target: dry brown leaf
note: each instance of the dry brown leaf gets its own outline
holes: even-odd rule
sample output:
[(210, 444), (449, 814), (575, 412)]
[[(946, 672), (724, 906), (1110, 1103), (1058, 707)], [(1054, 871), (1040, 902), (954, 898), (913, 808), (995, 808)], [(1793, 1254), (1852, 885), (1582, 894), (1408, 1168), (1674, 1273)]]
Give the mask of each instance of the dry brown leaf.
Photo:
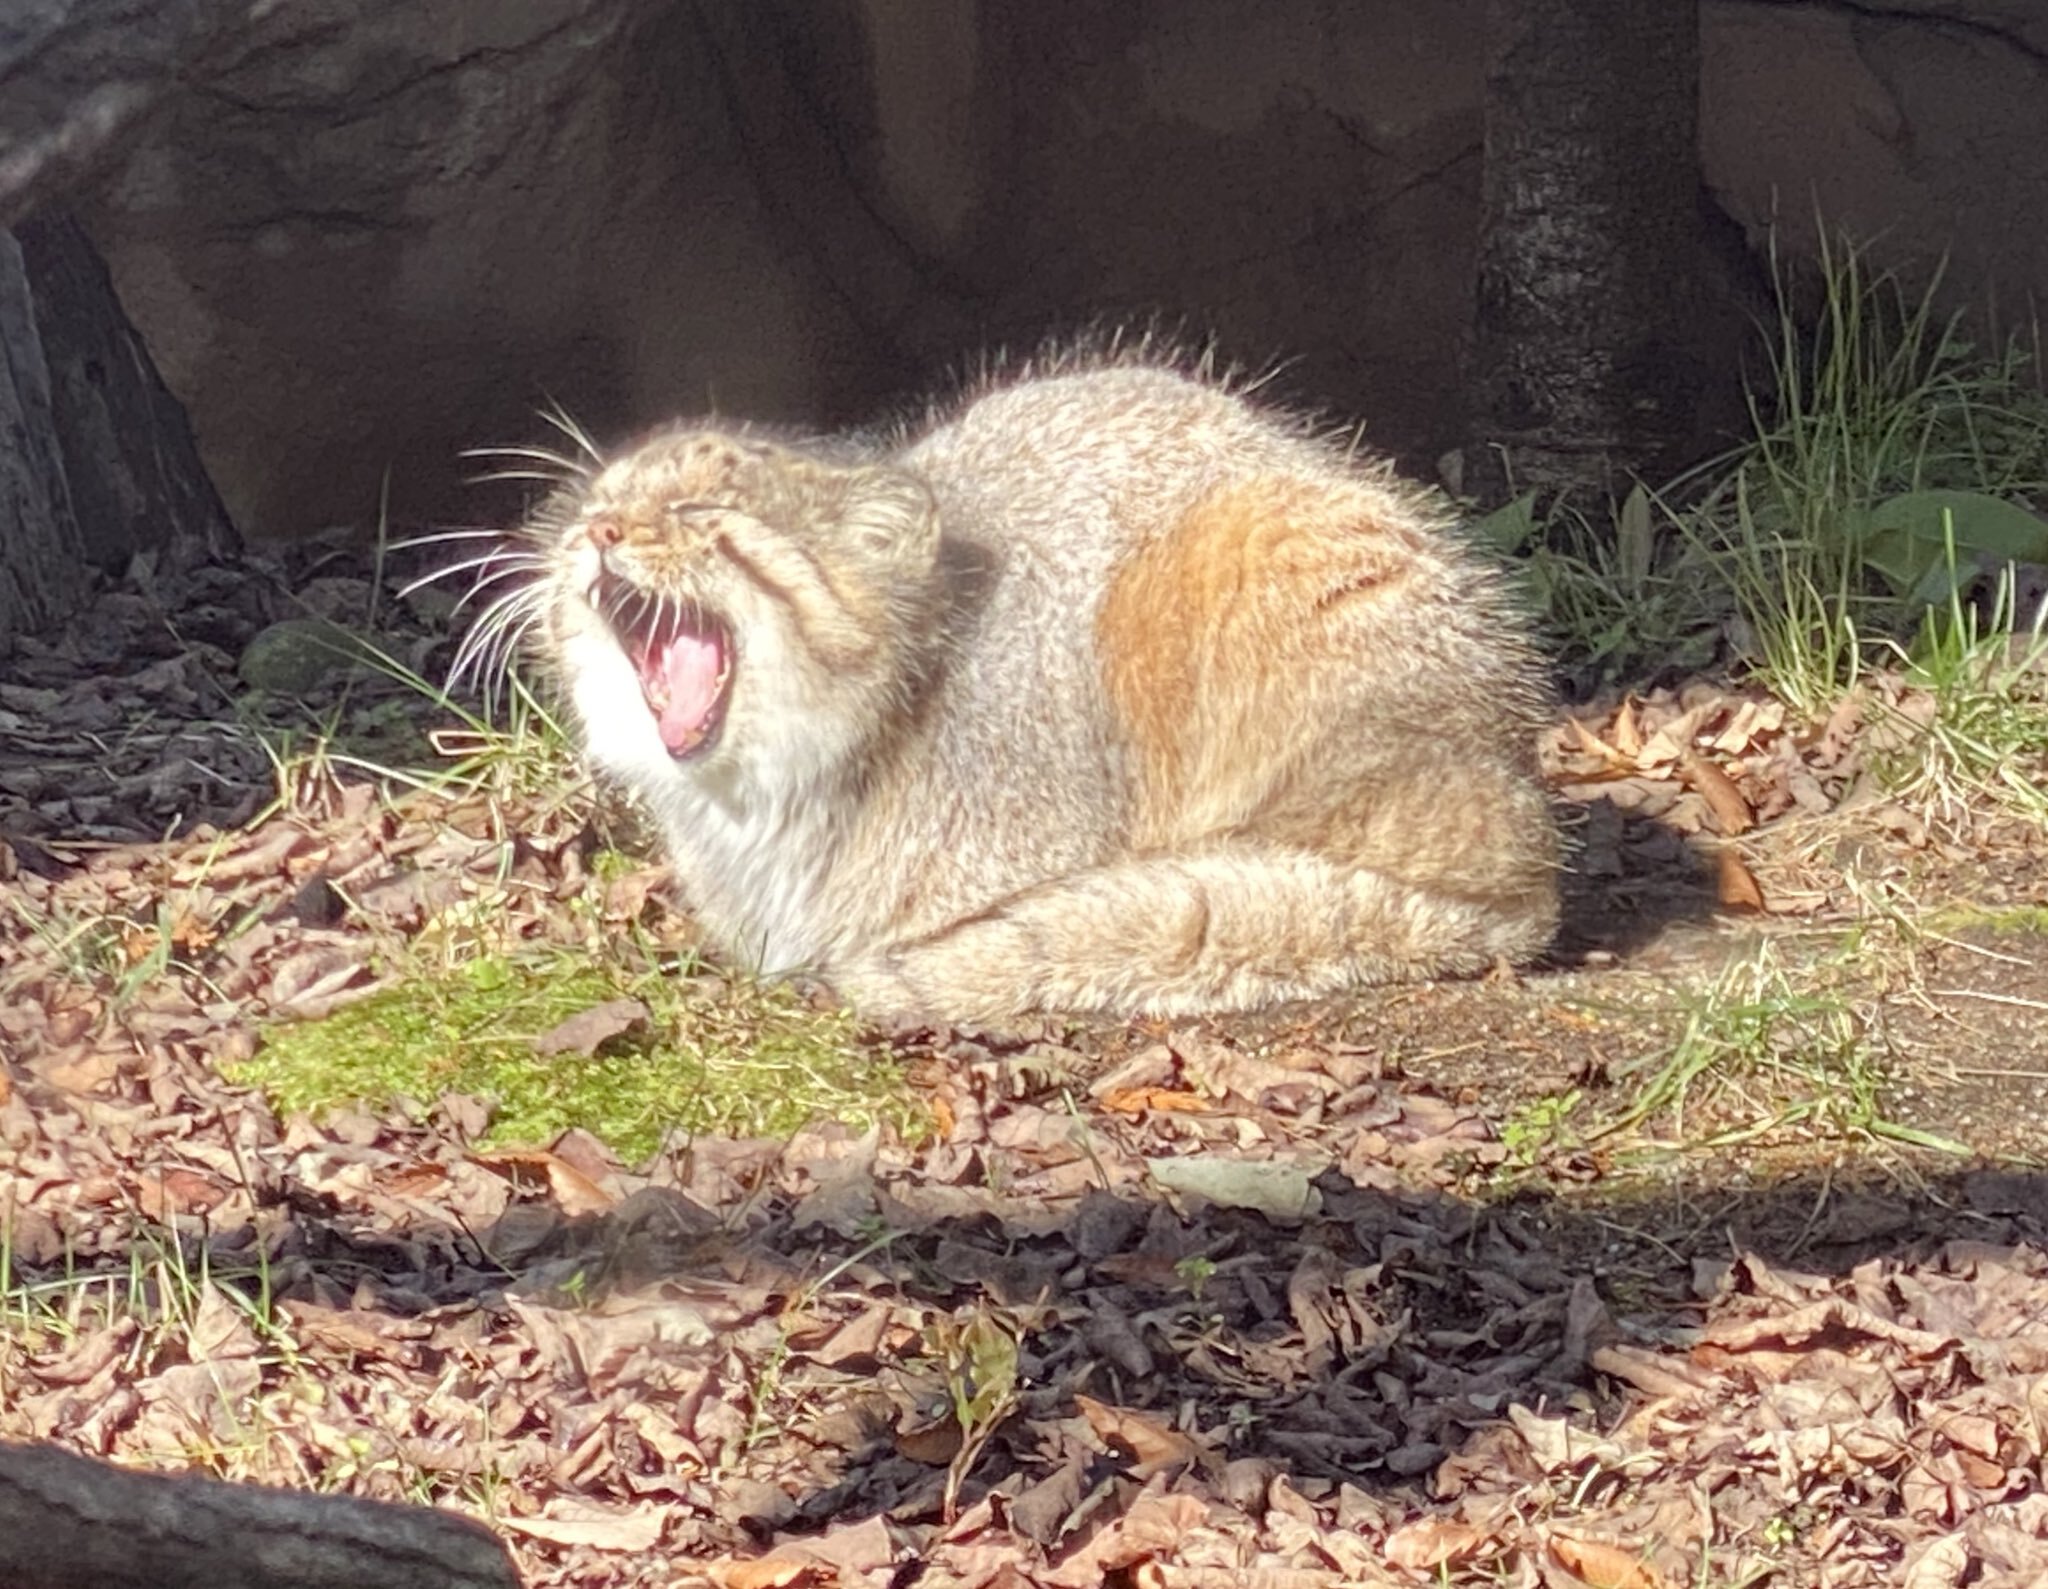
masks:
[(896, 1551), (886, 1523), (880, 1516), (869, 1516), (857, 1522), (832, 1528), (822, 1535), (805, 1542), (810, 1554), (846, 1574), (860, 1575), (884, 1573), (895, 1559)]
[(1099, 1098), (1112, 1091), (1150, 1087), (1167, 1087), (1177, 1073), (1178, 1065), (1174, 1051), (1168, 1044), (1155, 1042), (1148, 1045), (1088, 1084), (1089, 1096)]
[(1593, 1459), (1621, 1468), (1626, 1464), (1630, 1455), (1618, 1441), (1575, 1426), (1568, 1415), (1545, 1416), (1518, 1402), (1509, 1404), (1507, 1416), (1534, 1459), (1547, 1473), (1573, 1469)]
[(1209, 1111), (1213, 1105), (1201, 1095), (1193, 1092), (1156, 1087), (1115, 1088), (1098, 1096), (1103, 1108), (1114, 1112), (1138, 1116), (1151, 1112), (1176, 1113), (1197, 1113)]
[(1688, 749), (1680, 756), (1678, 765), (1681, 776), (1688, 786), (1698, 791), (1707, 804), (1722, 835), (1733, 837), (1755, 826), (1754, 814), (1746, 797), (1722, 768), (1698, 752)]
[(365, 948), (321, 943), (288, 955), (272, 969), (267, 997), (274, 1010), (308, 1020), (327, 1012), (336, 997), (348, 991), (367, 970)]
[(337, 1352), (390, 1361), (402, 1367), (416, 1367), (425, 1357), (417, 1337), (427, 1335), (427, 1328), (378, 1314), (330, 1308), (302, 1299), (280, 1302), (279, 1311), (302, 1343), (320, 1345)]
[(550, 1502), (539, 1517), (500, 1516), (499, 1523), (507, 1529), (559, 1545), (579, 1545), (610, 1552), (640, 1553), (652, 1550), (661, 1538), (667, 1514), (663, 1508), (653, 1506), (607, 1507), (587, 1502), (563, 1499)]
[(828, 1585), (838, 1583), (840, 1576), (836, 1567), (820, 1558), (801, 1544), (782, 1544), (764, 1556), (713, 1566), (712, 1572), (725, 1589), (800, 1589), (807, 1585)]
[(886, 1572), (896, 1553), (882, 1517), (870, 1517), (845, 1528), (837, 1528), (815, 1540), (779, 1544), (765, 1556), (727, 1562), (715, 1570), (726, 1589), (801, 1589), (801, 1585), (843, 1585)]
[(173, 870), (172, 880), (184, 886), (202, 880), (214, 884), (283, 875), (288, 859), (316, 845), (315, 836), (293, 822), (278, 821), (259, 831), (253, 841), (224, 855), (215, 854), (211, 845), (198, 846), (196, 855)]
[(619, 1199), (559, 1155), (549, 1150), (530, 1148), (507, 1148), (472, 1152), (472, 1160), (517, 1182), (524, 1178), (544, 1180), (554, 1200), (563, 1212), (573, 1217), (604, 1212), (616, 1206)]
[(1757, 1319), (1710, 1324), (1704, 1334), (1704, 1342), (1730, 1352), (1748, 1352), (1769, 1341), (1800, 1347), (1838, 1328), (1893, 1343), (1916, 1356), (1931, 1357), (1956, 1344), (1951, 1336), (1904, 1326), (1837, 1296), (1828, 1296), (1785, 1313)]
[(1760, 884), (1739, 853), (1731, 847), (1722, 847), (1716, 852), (1717, 900), (1723, 909), (1743, 911), (1764, 911), (1767, 905)]
[(187, 1330), (187, 1346), (194, 1360), (216, 1365), (231, 1360), (256, 1358), (260, 1345), (244, 1310), (216, 1285), (209, 1285), (203, 1290)]
[(1184, 1153), (1145, 1159), (1146, 1170), (1157, 1186), (1186, 1198), (1201, 1198), (1223, 1207), (1254, 1209), (1275, 1220), (1297, 1220), (1314, 1216), (1322, 1208), (1322, 1196), (1313, 1179), (1323, 1166), (1313, 1162), (1251, 1159), (1239, 1154)]
[(1402, 1525), (1388, 1535), (1384, 1548), (1385, 1558), (1395, 1565), (1415, 1571), (1431, 1572), (1440, 1568), (1458, 1565), (1479, 1555), (1493, 1536), (1470, 1523), (1442, 1517), (1423, 1517)]
[(637, 922), (645, 912), (651, 895), (667, 879), (664, 869), (657, 867), (643, 867), (612, 880), (604, 886), (604, 909), (608, 918), (615, 921)]
[(1207, 1470), (1215, 1465), (1215, 1457), (1204, 1445), (1146, 1413), (1107, 1404), (1077, 1392), (1074, 1402), (1098, 1437), (1107, 1444), (1131, 1456), (1130, 1473), (1141, 1478), (1178, 1466), (1197, 1466)]
[(1906, 1569), (1901, 1581), (1902, 1589), (1957, 1589), (1971, 1565), (1970, 1552), (1964, 1538), (1957, 1534), (1950, 1534), (1927, 1542), (1909, 1554)]
[[(1634, 774), (1637, 769), (1638, 755), (1631, 753), (1624, 753), (1595, 734), (1580, 718), (1568, 718), (1569, 729), (1580, 749), (1596, 757), (1617, 775), (1626, 776)], [(1598, 772), (1579, 775), (1598, 777)]]
[[(101, 1013), (100, 1001), (89, 999), (79, 1003), (61, 1006), (49, 1011), (47, 1040), (54, 1047), (62, 1047), (84, 1038), (92, 1028)], [(5, 1094), (0, 1092), (0, 1100), (4, 1100)]]
[(173, 947), (194, 954), (202, 952), (214, 942), (217, 936), (210, 923), (187, 909), (176, 909), (167, 933), (156, 924), (132, 924), (121, 929), (121, 944), (125, 962), (131, 966), (138, 965), (158, 951), (166, 935)]
[(1637, 704), (1633, 695), (1624, 698), (1609, 726), (1608, 737), (1619, 754), (1632, 760), (1640, 754), (1644, 741), (1640, 723)]
[(90, 1381), (126, 1356), (138, 1332), (132, 1320), (124, 1327), (114, 1327), (80, 1337), (67, 1348), (42, 1359), (36, 1366), (36, 1377), (51, 1386), (72, 1386)]
[[(899, 1334), (896, 1309), (886, 1303), (872, 1303), (862, 1306), (850, 1319), (837, 1323), (810, 1321), (785, 1313), (783, 1324), (790, 1349), (826, 1367), (837, 1367), (850, 1362), (876, 1363), (883, 1358), (888, 1343)], [(906, 1337), (914, 1333), (905, 1325), (899, 1332)]]
[(95, 1049), (39, 1068), (41, 1079), (54, 1086), (73, 1093), (88, 1094), (98, 1092), (120, 1073), (125, 1056), (105, 1049)]
[(1728, 756), (1740, 756), (1759, 746), (1761, 742), (1780, 733), (1784, 726), (1785, 712), (1783, 704), (1773, 699), (1758, 700), (1750, 699), (1739, 703), (1726, 724), (1713, 734), (1709, 742), (1711, 749)]
[(190, 1170), (173, 1168), (159, 1174), (147, 1173), (138, 1178), (137, 1205), (148, 1218), (166, 1224), (175, 1216), (203, 1212), (218, 1206), (229, 1196), (228, 1189), (218, 1185), (205, 1175)]
[(383, 1180), (383, 1188), (393, 1196), (418, 1197), (434, 1195), (449, 1179), (448, 1165), (435, 1161), (417, 1161), (392, 1170)]
[(1963, 1451), (1988, 1459), (1996, 1457), (2002, 1442), (2000, 1427), (1994, 1419), (1978, 1414), (1957, 1411), (1937, 1413), (1930, 1420), (1932, 1426)]
[(910, 1460), (930, 1467), (945, 1467), (958, 1455), (964, 1443), (964, 1432), (956, 1418), (943, 1416), (896, 1432), (894, 1442), (897, 1452)]
[(1097, 1589), (1114, 1573), (1127, 1570), (1150, 1558), (1172, 1558), (1206, 1516), (1209, 1508), (1200, 1499), (1186, 1493), (1164, 1494), (1148, 1486), (1121, 1518), (1113, 1519), (1088, 1541), (1087, 1545), (1046, 1574), (1046, 1581), (1065, 1589)]
[(637, 998), (620, 998), (593, 1005), (571, 1016), (532, 1040), (532, 1048), (544, 1057), (569, 1052), (592, 1055), (606, 1042), (616, 1037), (645, 1027), (650, 1019), (649, 1008)]
[(1815, 766), (1833, 768), (1853, 753), (1858, 743), (1858, 731), (1863, 723), (1867, 702), (1863, 692), (1859, 691), (1846, 697), (1836, 704), (1806, 754)]
[(1595, 1370), (1623, 1380), (1652, 1396), (1667, 1397), (1689, 1396), (1712, 1389), (1718, 1383), (1717, 1376), (1683, 1359), (1666, 1356), (1626, 1343), (1615, 1343), (1595, 1348), (1588, 1361)]
[(1643, 1559), (1641, 1554), (1597, 1539), (1582, 1538), (1559, 1532), (1546, 1534), (1545, 1543), (1548, 1551), (1559, 1564), (1595, 1589), (1665, 1589), (1666, 1579)]
[(1959, 1448), (1954, 1455), (1964, 1481), (1979, 1491), (2003, 1492), (2013, 1476), (2004, 1465), (1995, 1460)]
[(1645, 773), (1674, 766), (1691, 745), (1701, 726), (1710, 716), (1720, 710), (1720, 702), (1714, 701), (1694, 706), (1661, 726), (1645, 741), (1634, 761), (1635, 770)]

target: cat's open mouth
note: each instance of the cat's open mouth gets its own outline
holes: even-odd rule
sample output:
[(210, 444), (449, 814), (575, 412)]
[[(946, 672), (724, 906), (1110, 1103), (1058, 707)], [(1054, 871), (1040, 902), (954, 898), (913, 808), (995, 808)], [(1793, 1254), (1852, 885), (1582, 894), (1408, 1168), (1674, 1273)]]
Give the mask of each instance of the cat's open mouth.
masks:
[(646, 600), (644, 594), (606, 592), (602, 606), (638, 676), (644, 699), (667, 751), (680, 760), (702, 751), (712, 742), (721, 724), (733, 670), (733, 647), (730, 632), (716, 617), (699, 609)]

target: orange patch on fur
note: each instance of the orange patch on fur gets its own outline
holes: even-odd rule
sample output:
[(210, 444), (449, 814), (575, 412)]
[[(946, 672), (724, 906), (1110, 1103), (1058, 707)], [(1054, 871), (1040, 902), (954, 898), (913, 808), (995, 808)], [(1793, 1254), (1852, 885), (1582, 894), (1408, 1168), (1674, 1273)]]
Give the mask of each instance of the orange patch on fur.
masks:
[(1281, 477), (1264, 477), (1223, 485), (1199, 500), (1173, 528), (1129, 559), (1115, 574), (1097, 619), (1097, 640), (1108, 696), (1142, 769), (1137, 825), (1140, 846), (1182, 843), (1242, 824), (1315, 737), (1318, 702), (1332, 652), (1323, 618), (1338, 604), (1372, 591), (1400, 572), (1404, 560), (1369, 490)]

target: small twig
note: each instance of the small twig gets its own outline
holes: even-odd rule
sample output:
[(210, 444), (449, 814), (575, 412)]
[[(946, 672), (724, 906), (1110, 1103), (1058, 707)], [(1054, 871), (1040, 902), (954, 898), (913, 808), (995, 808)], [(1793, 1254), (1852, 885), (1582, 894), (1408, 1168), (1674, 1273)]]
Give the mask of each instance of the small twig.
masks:
[(1835, 1167), (1830, 1163), (1823, 1171), (1820, 1184), (1812, 1207), (1802, 1227), (1790, 1245), (1787, 1256), (1793, 1257), (1805, 1251), (1821, 1221), (1832, 1195)]
[(1969, 989), (1928, 989), (1930, 996), (1972, 999), (2007, 1006), (2048, 1012), (2048, 1002), (2023, 997)]
[(2025, 957), (2013, 955), (1923, 928), (1919, 930), (1920, 936), (1945, 946), (1965, 951), (1999, 962), (2014, 965), (2029, 966), (2034, 963)]
[(1950, 1066), (1953, 1075), (1984, 1078), (2021, 1079), (2048, 1081), (2048, 1071), (2007, 1068)]

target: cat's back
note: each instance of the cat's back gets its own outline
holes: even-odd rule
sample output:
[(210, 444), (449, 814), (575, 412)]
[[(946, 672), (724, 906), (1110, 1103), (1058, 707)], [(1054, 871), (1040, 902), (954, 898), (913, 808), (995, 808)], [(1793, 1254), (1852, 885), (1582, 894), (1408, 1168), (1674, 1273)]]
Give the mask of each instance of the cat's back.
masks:
[(1288, 439), (1223, 389), (1163, 366), (1107, 365), (1027, 374), (970, 396), (902, 445), (890, 460), (922, 480), (939, 510), (941, 562), (948, 585), (946, 645), (925, 715), (925, 755), (913, 780), (932, 821), (943, 822), (958, 865), (998, 866), (970, 836), (997, 832), (1031, 836), (1018, 864), (1043, 872), (1097, 863), (1109, 853), (1127, 820), (1131, 787), (1124, 739), (1107, 698), (1096, 630), (1107, 594), (1136, 549), (1164, 535), (1222, 475), (1257, 453), (1286, 451)]
[(974, 395), (906, 446), (899, 460), (925, 480), (937, 500), (946, 532), (1069, 574), (1074, 584), (1098, 587), (1129, 549), (1157, 535), (1219, 481), (1247, 472), (1313, 468), (1317, 450), (1293, 421), (1263, 412), (1223, 386), (1161, 364), (1115, 363), (1028, 374)]

